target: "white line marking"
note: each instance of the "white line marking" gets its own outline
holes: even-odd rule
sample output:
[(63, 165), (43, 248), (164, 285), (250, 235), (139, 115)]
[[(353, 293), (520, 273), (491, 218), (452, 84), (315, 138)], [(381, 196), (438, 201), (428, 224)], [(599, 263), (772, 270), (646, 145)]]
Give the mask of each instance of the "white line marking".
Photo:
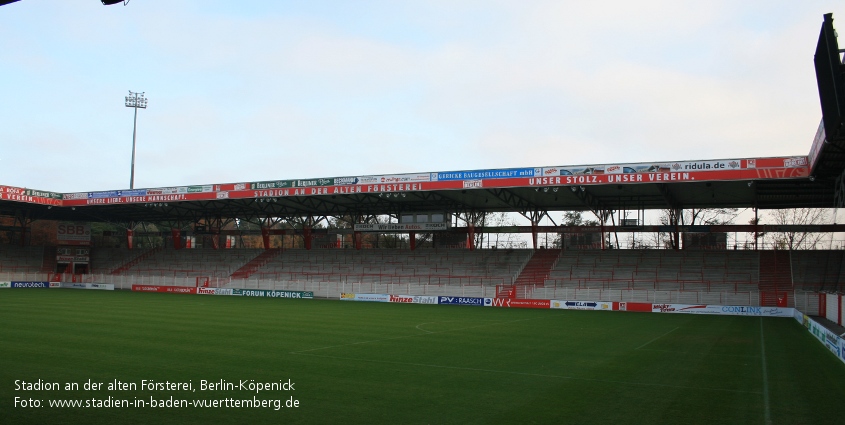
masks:
[(712, 391), (751, 394), (761, 394), (758, 392), (719, 388), (687, 386), (682, 386), (662, 384), (611, 380), (554, 375), (498, 370), (440, 365), (390, 361), (377, 360), (315, 354), (299, 352), (291, 352), (290, 354), (316, 357), (358, 361), (363, 362), (388, 364), (456, 370), (502, 374), (507, 374), (525, 376), (531, 376), (556, 379), (573, 380), (606, 383), (618, 385), (619, 384), (638, 386), (644, 386)]
[(668, 353), (685, 354), (692, 354), (706, 356), (722, 356), (729, 357), (752, 358), (759, 358), (760, 356), (749, 355), (729, 354), (721, 354), (706, 352), (694, 352), (684, 351), (666, 350), (654, 349), (642, 348), (638, 350), (645, 351), (664, 352)]
[(297, 354), (333, 348), (371, 343), (392, 340), (409, 338), (443, 333), (477, 328), (499, 324), (504, 324), (520, 322), (535, 319), (531, 318), (529, 319), (523, 319), (511, 321), (497, 322), (461, 328), (447, 330), (434, 332), (430, 331), (426, 331), (429, 333), (408, 335), (386, 338), (342, 344), (335, 345), (315, 348), (290, 352), (290, 354)]
[[(459, 321), (434, 321), (430, 322), (427, 322), (416, 325), (415, 328), (423, 332), (430, 333), (434, 333), (434, 331), (430, 331), (422, 328), (422, 326), (429, 324), (442, 323), (448, 323), (461, 322)], [(506, 323), (498, 320), (472, 320), (470, 321), (477, 322), (487, 322)], [(492, 323), (490, 324), (494, 324), (496, 323)]]
[(764, 423), (768, 425), (772, 424), (769, 397), (769, 389), (767, 371), (767, 366), (763, 328), (763, 321), (761, 316), (760, 321), (760, 331), (761, 349), (762, 365), (763, 387), (764, 413)]
[(418, 324), (415, 328), (423, 332), (430, 333), (432, 333), (432, 331), (429, 331), (421, 328), (421, 326), (428, 324), (437, 323), (439, 322), (426, 322), (424, 323)]
[(678, 327), (675, 328), (657, 337), (638, 347), (634, 350), (638, 350), (656, 341), (673, 332), (678, 329), (680, 328)]

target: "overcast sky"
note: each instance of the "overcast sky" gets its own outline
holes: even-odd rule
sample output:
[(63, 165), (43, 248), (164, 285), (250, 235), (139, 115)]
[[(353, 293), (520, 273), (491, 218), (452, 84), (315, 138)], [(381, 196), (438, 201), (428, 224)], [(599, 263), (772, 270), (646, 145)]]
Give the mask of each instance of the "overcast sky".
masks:
[(128, 5), (102, 6), (98, 0), (21, 0), (0, 9), (0, 184), (64, 192), (128, 188), (134, 111), (123, 104), (128, 90), (146, 92), (150, 107), (139, 111), (135, 187), (145, 187), (378, 174), (498, 168), (806, 155), (821, 116), (812, 59), (824, 13), (834, 12), (835, 26), (845, 32), (845, 4), (841, 1), (706, 1), (654, 0), (606, 2), (534, 1), (384, 1), (132, 0)]

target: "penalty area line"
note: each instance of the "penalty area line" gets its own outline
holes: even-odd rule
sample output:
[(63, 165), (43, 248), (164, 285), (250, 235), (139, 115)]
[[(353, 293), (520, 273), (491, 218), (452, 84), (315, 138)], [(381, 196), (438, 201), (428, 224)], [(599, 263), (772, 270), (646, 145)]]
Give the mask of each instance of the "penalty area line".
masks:
[(641, 349), (658, 340), (679, 329), (679, 327), (677, 327), (655, 338), (636, 348), (634, 349), (637, 350)]

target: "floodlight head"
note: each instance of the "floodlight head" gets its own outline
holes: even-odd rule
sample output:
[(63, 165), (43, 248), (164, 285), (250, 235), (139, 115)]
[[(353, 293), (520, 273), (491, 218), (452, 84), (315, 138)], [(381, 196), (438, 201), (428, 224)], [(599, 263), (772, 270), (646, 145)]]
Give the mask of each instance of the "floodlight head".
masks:
[(128, 107), (139, 108), (146, 109), (148, 100), (144, 96), (144, 92), (138, 93), (129, 91), (129, 95), (125, 97), (125, 106)]

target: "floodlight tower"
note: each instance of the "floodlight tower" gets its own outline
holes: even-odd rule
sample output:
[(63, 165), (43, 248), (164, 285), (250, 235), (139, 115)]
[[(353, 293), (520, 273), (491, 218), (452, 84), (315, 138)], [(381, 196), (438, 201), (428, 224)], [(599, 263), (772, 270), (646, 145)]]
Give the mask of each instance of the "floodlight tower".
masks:
[(134, 108), (135, 110), (134, 116), (132, 150), (131, 168), (130, 179), (130, 189), (134, 189), (134, 179), (135, 157), (136, 136), (137, 120), (137, 114), (138, 108), (146, 109), (147, 105), (147, 100), (144, 96), (144, 92), (140, 93), (129, 91), (129, 95), (125, 97), (125, 106)]

